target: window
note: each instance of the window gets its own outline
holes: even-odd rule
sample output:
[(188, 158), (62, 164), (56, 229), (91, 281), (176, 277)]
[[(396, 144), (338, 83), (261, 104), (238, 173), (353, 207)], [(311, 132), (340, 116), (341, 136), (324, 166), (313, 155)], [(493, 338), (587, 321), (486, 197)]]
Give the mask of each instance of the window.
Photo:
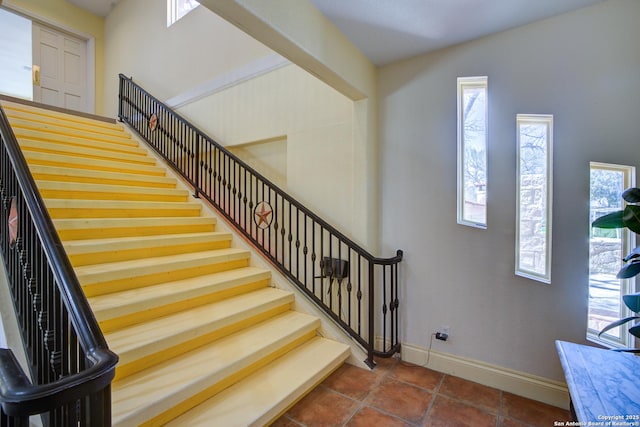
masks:
[(167, 0), (167, 27), (172, 25), (192, 10), (196, 8), (200, 4), (195, 0)]
[(0, 40), (0, 93), (29, 100), (33, 100), (32, 71), (32, 24), (30, 20), (6, 10), (0, 8), (0, 27), (3, 31), (3, 36)]
[(552, 157), (553, 115), (527, 115), (517, 114), (517, 175), (516, 268), (516, 274), (550, 284), (551, 265)]
[(487, 119), (488, 115), (487, 100), (487, 77), (458, 77), (458, 85), (457, 118), (458, 128), (457, 132), (458, 156), (457, 220), (459, 224), (486, 228), (487, 220), (486, 198), (487, 188)]
[[(598, 333), (607, 324), (631, 314), (622, 301), (622, 295), (633, 292), (633, 279), (616, 279), (617, 272), (622, 266), (622, 258), (631, 251), (634, 245), (634, 235), (626, 229), (609, 229), (591, 228), (589, 251), (589, 289), (587, 338), (605, 345), (617, 347), (631, 347), (630, 335), (626, 332), (626, 326), (615, 328), (598, 337)], [(606, 214), (623, 209), (622, 191), (635, 185), (635, 171), (634, 167), (591, 162), (590, 167), (590, 224), (597, 218)]]

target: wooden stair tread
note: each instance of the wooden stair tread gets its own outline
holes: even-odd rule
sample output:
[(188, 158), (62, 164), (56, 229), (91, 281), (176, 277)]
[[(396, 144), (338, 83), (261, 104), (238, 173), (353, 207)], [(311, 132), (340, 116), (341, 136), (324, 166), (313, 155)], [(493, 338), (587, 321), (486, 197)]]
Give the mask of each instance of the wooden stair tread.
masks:
[(346, 361), (350, 353), (348, 345), (318, 337), (305, 343), (246, 378), (227, 388), (191, 410), (165, 425), (169, 427), (209, 427), (214, 419), (216, 425), (228, 427), (263, 426), (273, 421)]
[(270, 310), (279, 306), (286, 308), (293, 302), (293, 294), (289, 292), (275, 288), (269, 287), (232, 297), (219, 302), (203, 305), (192, 309), (127, 327), (105, 334), (108, 343), (111, 349), (119, 355), (121, 364), (126, 364), (133, 360), (175, 345), (233, 324), (255, 315), (262, 311)]
[(244, 284), (269, 280), (271, 276), (269, 270), (253, 267), (245, 267), (226, 271), (135, 289), (89, 298), (89, 302), (98, 321), (102, 321), (110, 319), (178, 301), (198, 297), (205, 294), (219, 293), (228, 290), (236, 289)]
[(315, 330), (318, 320), (310, 316), (290, 311), (283, 314), (228, 336), (194, 351), (158, 365), (152, 370), (146, 370), (115, 382), (112, 387), (112, 401), (114, 406), (113, 425), (138, 425), (165, 412), (168, 408), (189, 400), (193, 395), (211, 388), (218, 384), (223, 387), (226, 379), (240, 371), (250, 371), (253, 365), (259, 365), (264, 358), (268, 359), (270, 354), (277, 353), (282, 344), (302, 338)]
[(45, 119), (36, 121), (32, 119), (27, 119), (8, 114), (9, 120), (13, 128), (35, 130), (41, 132), (63, 135), (68, 135), (92, 138), (96, 140), (131, 139), (131, 137), (128, 133), (114, 129), (108, 129), (91, 126), (85, 126), (67, 122), (68, 123), (61, 122), (57, 120), (49, 120)]

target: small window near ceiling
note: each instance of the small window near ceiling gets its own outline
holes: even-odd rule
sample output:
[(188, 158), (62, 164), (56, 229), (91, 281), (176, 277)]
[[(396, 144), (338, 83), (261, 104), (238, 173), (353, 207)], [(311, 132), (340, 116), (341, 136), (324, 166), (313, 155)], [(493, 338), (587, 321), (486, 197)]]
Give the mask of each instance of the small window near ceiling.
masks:
[(516, 274), (525, 277), (547, 283), (551, 282), (552, 180), (552, 149), (553, 115), (533, 115), (517, 114), (517, 177), (516, 266)]
[(459, 224), (482, 228), (486, 228), (487, 222), (487, 209), (486, 205), (487, 187), (487, 120), (488, 116), (487, 99), (487, 77), (458, 77), (457, 128), (458, 159), (457, 220)]
[(167, 27), (172, 25), (192, 10), (199, 6), (199, 2), (195, 0), (167, 0)]

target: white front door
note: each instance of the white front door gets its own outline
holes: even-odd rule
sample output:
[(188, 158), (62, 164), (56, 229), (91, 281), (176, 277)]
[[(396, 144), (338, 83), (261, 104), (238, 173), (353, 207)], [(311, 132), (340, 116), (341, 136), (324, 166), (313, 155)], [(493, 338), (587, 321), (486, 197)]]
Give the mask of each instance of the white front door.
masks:
[(71, 35), (33, 22), (33, 50), (34, 72), (33, 100), (39, 102), (50, 105), (84, 112), (88, 112), (87, 79), (87, 42)]

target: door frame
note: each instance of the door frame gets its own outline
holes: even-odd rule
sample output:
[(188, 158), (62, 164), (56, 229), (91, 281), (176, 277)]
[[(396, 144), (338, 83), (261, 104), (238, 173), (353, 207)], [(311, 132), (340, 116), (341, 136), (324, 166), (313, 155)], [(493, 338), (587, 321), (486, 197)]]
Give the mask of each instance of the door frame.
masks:
[(96, 81), (95, 58), (95, 37), (89, 34), (77, 30), (61, 24), (51, 19), (39, 15), (31, 11), (18, 6), (14, 5), (9, 2), (0, 0), (1, 7), (20, 15), (32, 21), (44, 26), (49, 27), (60, 32), (67, 33), (86, 42), (86, 80), (87, 88), (86, 113), (95, 114), (95, 87)]

